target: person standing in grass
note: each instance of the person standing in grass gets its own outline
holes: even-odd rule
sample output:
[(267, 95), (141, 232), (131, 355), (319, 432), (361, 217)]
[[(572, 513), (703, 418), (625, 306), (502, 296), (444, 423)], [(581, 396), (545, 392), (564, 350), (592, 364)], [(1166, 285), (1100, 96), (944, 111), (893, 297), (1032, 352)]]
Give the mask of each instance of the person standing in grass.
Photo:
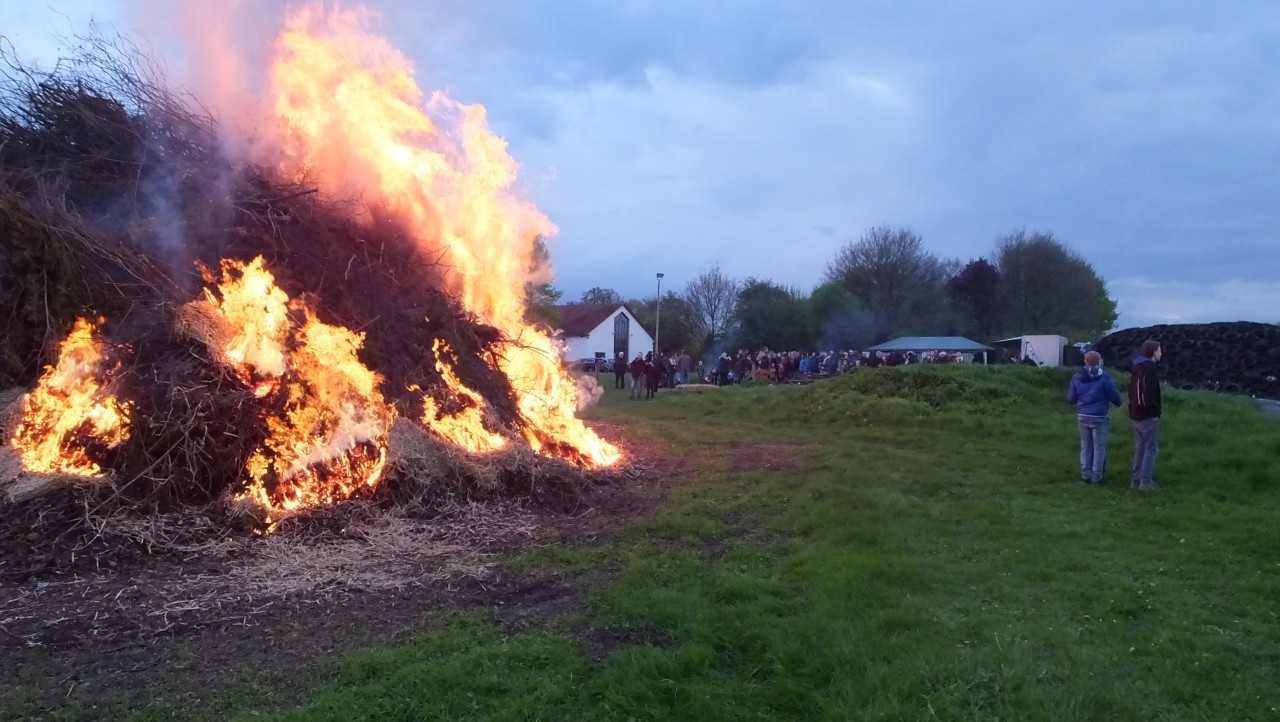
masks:
[(637, 353), (636, 357), (631, 363), (628, 368), (631, 378), (631, 387), (629, 399), (633, 400), (637, 400), (641, 398), (642, 389), (646, 383), (646, 362), (644, 357), (641, 353)]
[(1131, 488), (1142, 490), (1153, 490), (1157, 488), (1152, 476), (1154, 465), (1158, 452), (1158, 434), (1161, 411), (1160, 383), (1157, 365), (1162, 355), (1161, 344), (1155, 340), (1149, 340), (1143, 343), (1140, 355), (1134, 360), (1128, 392), (1129, 402), (1129, 415), (1132, 421), (1135, 438), (1135, 451), (1131, 476)]
[(1105, 470), (1106, 448), (1110, 424), (1108, 404), (1118, 406), (1122, 403), (1118, 388), (1112, 378), (1102, 369), (1100, 353), (1090, 351), (1084, 355), (1084, 366), (1072, 377), (1067, 394), (1068, 401), (1076, 405), (1080, 445), (1080, 473), (1083, 482), (1091, 484), (1101, 484)]
[(626, 377), (628, 370), (628, 365), (625, 352), (618, 351), (613, 367), (615, 376), (615, 389), (626, 389)]

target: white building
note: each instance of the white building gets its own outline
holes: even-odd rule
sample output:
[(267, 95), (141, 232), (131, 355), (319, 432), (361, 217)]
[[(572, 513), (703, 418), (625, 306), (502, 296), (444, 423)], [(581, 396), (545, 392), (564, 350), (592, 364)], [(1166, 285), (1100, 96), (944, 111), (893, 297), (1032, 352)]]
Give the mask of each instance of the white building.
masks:
[(624, 305), (594, 304), (570, 304), (558, 306), (561, 322), (558, 334), (565, 346), (565, 358), (571, 362), (592, 358), (616, 359), (620, 351), (628, 361), (638, 353), (647, 353), (653, 350), (654, 339)]

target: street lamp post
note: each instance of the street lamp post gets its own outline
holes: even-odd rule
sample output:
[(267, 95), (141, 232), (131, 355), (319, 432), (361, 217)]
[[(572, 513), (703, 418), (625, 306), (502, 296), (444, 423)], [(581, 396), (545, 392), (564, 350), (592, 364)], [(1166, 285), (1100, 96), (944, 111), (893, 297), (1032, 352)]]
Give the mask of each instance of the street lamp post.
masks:
[(653, 355), (656, 362), (659, 354), (660, 319), (661, 303), (661, 281), (664, 277), (664, 273), (659, 272), (656, 274), (657, 280), (657, 295), (655, 321), (655, 330)]

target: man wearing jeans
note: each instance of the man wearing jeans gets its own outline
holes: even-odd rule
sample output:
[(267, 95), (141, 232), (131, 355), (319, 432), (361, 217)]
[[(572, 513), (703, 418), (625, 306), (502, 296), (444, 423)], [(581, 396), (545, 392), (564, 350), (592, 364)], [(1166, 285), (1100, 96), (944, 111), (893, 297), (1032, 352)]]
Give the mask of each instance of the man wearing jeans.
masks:
[(1160, 384), (1156, 365), (1162, 355), (1160, 342), (1148, 339), (1142, 346), (1141, 355), (1134, 360), (1128, 392), (1129, 402), (1129, 415), (1133, 423), (1135, 438), (1135, 452), (1131, 476), (1131, 488), (1147, 491), (1157, 489), (1152, 477), (1154, 464), (1158, 453), (1158, 434), (1161, 409)]
[(1101, 484), (1105, 469), (1107, 440), (1109, 431), (1109, 404), (1119, 406), (1122, 400), (1115, 382), (1102, 370), (1100, 353), (1090, 351), (1084, 355), (1084, 367), (1072, 378), (1068, 391), (1068, 401), (1076, 405), (1080, 443), (1080, 470), (1082, 481), (1091, 484)]

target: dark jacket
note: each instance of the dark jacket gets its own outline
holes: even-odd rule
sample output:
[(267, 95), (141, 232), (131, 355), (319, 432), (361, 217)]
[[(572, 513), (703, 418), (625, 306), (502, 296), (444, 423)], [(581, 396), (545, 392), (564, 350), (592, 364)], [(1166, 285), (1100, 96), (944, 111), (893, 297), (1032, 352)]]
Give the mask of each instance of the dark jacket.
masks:
[(663, 359), (658, 359), (647, 362), (645, 366), (645, 373), (649, 385), (654, 387), (665, 377), (667, 369), (667, 364)]
[(730, 360), (727, 356), (723, 355), (718, 358), (716, 370), (721, 376), (728, 374), (730, 367)]
[(1128, 391), (1129, 415), (1132, 420), (1156, 419), (1161, 416), (1160, 382), (1156, 364), (1153, 360), (1140, 355), (1133, 363)]
[(1121, 397), (1118, 388), (1112, 378), (1097, 366), (1092, 367), (1084, 366), (1071, 380), (1067, 395), (1068, 401), (1076, 405), (1077, 414), (1087, 416), (1107, 416), (1109, 411), (1108, 403), (1117, 406), (1121, 405)]
[(630, 375), (637, 380), (645, 375), (646, 363), (643, 359), (637, 358), (632, 361), (629, 366)]

